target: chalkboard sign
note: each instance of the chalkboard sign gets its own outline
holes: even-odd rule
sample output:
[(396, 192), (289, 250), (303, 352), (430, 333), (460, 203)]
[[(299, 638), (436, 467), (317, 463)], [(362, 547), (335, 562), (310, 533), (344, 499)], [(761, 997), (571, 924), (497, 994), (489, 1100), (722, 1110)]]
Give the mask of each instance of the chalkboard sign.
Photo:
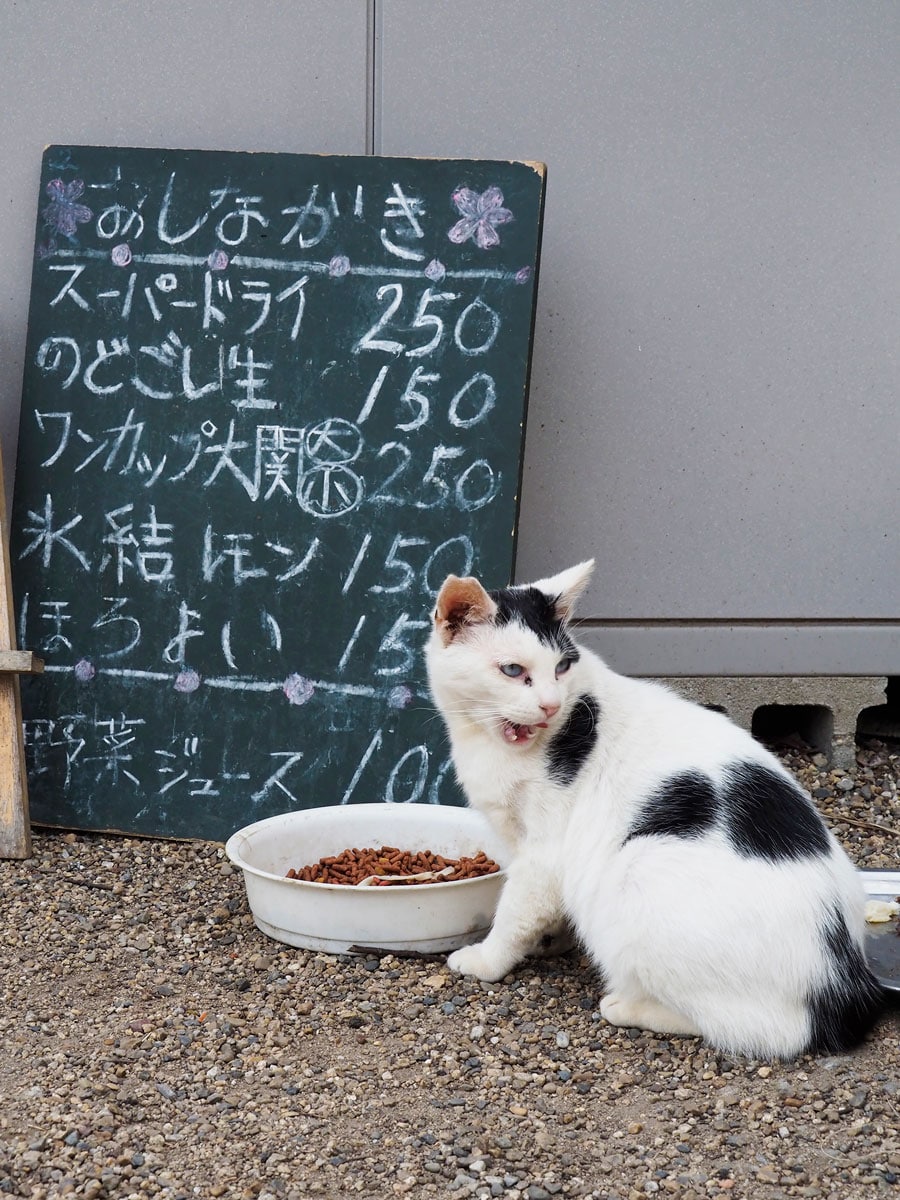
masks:
[(22, 683), (32, 819), (48, 825), (220, 839), (247, 822), (290, 809), (364, 801), (459, 803), (443, 733), (428, 698), (421, 651), (436, 590), (447, 573), (479, 572), (501, 582), (512, 570), (544, 187), (543, 167), (528, 163), (229, 153), (71, 146), (47, 149), (42, 170), (11, 542), (19, 644), (45, 659), (44, 675)]

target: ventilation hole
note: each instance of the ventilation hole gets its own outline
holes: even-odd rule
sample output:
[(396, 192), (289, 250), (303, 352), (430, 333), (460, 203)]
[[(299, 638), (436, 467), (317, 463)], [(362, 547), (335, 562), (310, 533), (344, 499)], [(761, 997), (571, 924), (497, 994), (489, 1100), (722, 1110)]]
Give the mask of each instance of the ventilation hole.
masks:
[(755, 711), (752, 721), (751, 732), (759, 741), (771, 746), (809, 749), (830, 754), (834, 730), (834, 717), (830, 707), (817, 705), (764, 705)]
[(888, 677), (884, 704), (863, 709), (859, 714), (857, 720), (857, 736), (868, 737), (886, 741), (900, 741), (900, 676)]

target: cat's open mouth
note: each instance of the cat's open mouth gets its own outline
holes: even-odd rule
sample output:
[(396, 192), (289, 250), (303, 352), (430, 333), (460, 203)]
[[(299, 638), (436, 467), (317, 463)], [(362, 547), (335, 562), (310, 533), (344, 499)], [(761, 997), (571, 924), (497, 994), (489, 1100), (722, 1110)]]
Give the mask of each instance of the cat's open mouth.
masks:
[(538, 729), (547, 728), (547, 723), (532, 725), (518, 724), (511, 721), (504, 721), (502, 725), (502, 734), (505, 740), (512, 744), (523, 744), (533, 739)]

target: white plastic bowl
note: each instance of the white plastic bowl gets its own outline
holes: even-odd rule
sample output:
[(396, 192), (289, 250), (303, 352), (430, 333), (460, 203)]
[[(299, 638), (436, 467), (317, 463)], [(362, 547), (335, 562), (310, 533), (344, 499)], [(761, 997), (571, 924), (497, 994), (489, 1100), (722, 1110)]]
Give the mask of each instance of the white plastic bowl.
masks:
[[(489, 930), (502, 886), (508, 853), (482, 817), (473, 810), (448, 806), (376, 803), (316, 808), (274, 816), (242, 828), (229, 838), (224, 849), (230, 861), (242, 870), (250, 908), (256, 925), (270, 937), (293, 946), (337, 953), (375, 949), (428, 953), (446, 952), (482, 938)], [(378, 847), (389, 845), (414, 852), (424, 850), (455, 858), (482, 850), (499, 864), (502, 871), (475, 879), (394, 887), (363, 887), (310, 883), (286, 878), (287, 872), (351, 848)]]

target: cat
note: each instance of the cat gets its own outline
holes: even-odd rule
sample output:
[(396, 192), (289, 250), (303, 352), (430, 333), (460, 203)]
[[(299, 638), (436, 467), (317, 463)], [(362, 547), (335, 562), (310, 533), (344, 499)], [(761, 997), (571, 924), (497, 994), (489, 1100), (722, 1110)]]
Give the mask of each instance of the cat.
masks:
[(725, 715), (686, 700), (662, 684), (619, 675), (572, 637), (568, 619), (593, 570), (593, 559), (530, 585), (488, 590), (476, 578), (448, 576), (438, 594), (425, 654), (431, 695), (449, 733), (454, 769), (470, 806), (482, 813), (511, 850), (507, 875), (491, 929), (483, 941), (454, 951), (447, 960), (451, 971), (496, 981), (569, 924), (609, 988), (600, 1004), (600, 1015), (614, 1025), (642, 1028), (666, 1035), (698, 1036), (722, 1052), (769, 1059), (845, 1051), (862, 1042), (883, 1008), (883, 992), (864, 960), (864, 893), (856, 871), (806, 794), (777, 758)]

